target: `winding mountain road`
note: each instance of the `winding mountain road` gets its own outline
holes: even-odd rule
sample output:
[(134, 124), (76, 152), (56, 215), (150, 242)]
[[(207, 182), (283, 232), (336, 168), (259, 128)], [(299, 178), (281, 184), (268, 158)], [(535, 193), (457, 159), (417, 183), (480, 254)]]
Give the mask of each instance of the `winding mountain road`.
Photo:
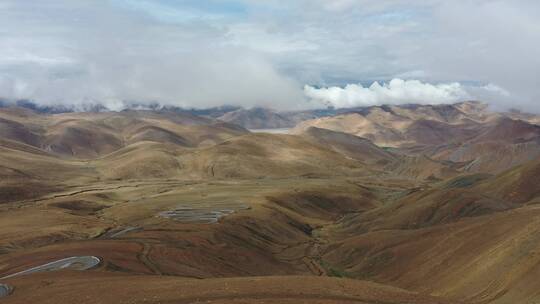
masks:
[(75, 257), (70, 257), (51, 262), (22, 271), (5, 276), (0, 278), (0, 280), (11, 278), (32, 273), (52, 271), (64, 269), (77, 270), (86, 270), (94, 267), (98, 265), (101, 261), (98, 257), (92, 256), (73, 256)]

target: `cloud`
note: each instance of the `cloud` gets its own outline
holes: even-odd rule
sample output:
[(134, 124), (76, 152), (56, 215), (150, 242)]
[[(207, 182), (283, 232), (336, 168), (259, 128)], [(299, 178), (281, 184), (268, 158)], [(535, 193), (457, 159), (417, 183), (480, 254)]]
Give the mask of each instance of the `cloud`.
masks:
[[(128, 7), (132, 2), (121, 2), (120, 6), (84, 5), (80, 2), (55, 1), (56, 5), (13, 3), (9, 8), (3, 8), (0, 24), (0, 70), (0, 97), (10, 99), (30, 99), (42, 105), (66, 105), (80, 110), (92, 105), (101, 104), (110, 109), (119, 110), (133, 103), (140, 104), (158, 103), (162, 105), (203, 108), (226, 104), (250, 107), (255, 105), (294, 110), (304, 98), (301, 83), (278, 70), (265, 53), (228, 42), (225, 29), (218, 24), (197, 18), (197, 13), (187, 16), (188, 11), (160, 9), (149, 14), (139, 6)], [(164, 22), (162, 10), (167, 12)]]
[(17, 66), (18, 73), (13, 76), (0, 75), (0, 90), (6, 95), (15, 99), (29, 99), (37, 101), (42, 105), (69, 105), (81, 109), (88, 105), (101, 104), (112, 110), (120, 110), (132, 103), (142, 104), (149, 103), (187, 107), (208, 107), (226, 104), (248, 106), (258, 105), (286, 109), (294, 109), (295, 101), (304, 99), (299, 84), (292, 79), (280, 74), (264, 58), (245, 50), (240, 49), (222, 48), (218, 53), (210, 52), (202, 49), (197, 52), (187, 52), (178, 58), (136, 55), (130, 58), (124, 53), (109, 56), (92, 53), (85, 58), (80, 58), (76, 65), (68, 65), (53, 67), (37, 67), (32, 64)]
[[(99, 103), (118, 108), (130, 103), (156, 103), (193, 107), (207, 107), (226, 103), (245, 106), (268, 106), (280, 109), (308, 108), (302, 87), (306, 84), (316, 87), (342, 87), (347, 84), (377, 81), (389, 84), (390, 79), (416, 79), (422, 82), (422, 92), (430, 92), (437, 102), (462, 96), (459, 90), (452, 87), (444, 89), (437, 84), (459, 83), (460, 88), (472, 97), (482, 98), (489, 102), (540, 112), (540, 87), (537, 76), (540, 62), (540, 1), (482, 0), (467, 1), (419, 0), (349, 0), (327, 1), (323, 0), (267, 1), (244, 0), (206, 1), (132, 0), (84, 1), (70, 0), (33, 1), (1, 0), (0, 9), (0, 98), (29, 98), (43, 104), (81, 105)], [(472, 86), (467, 83), (496, 84), (508, 93)], [(394, 91), (382, 85), (371, 99), (378, 100)], [(407, 96), (423, 101), (427, 95), (414, 95), (408, 86)], [(347, 104), (346, 97), (339, 97), (341, 103)], [(395, 95), (388, 95), (389, 99), (397, 101)]]
[(365, 88), (362, 84), (349, 84), (344, 87), (335, 87), (317, 88), (306, 85), (304, 88), (305, 95), (313, 101), (318, 103), (325, 104), (340, 108), (389, 104), (404, 104), (408, 103), (431, 104), (451, 103), (468, 99), (475, 99), (479, 96), (485, 97), (491, 94), (492, 99), (496, 97), (508, 97), (509, 93), (503, 89), (493, 84), (482, 86), (463, 85), (457, 82), (451, 83), (430, 84), (416, 80), (404, 80), (396, 78), (386, 83), (380, 84), (376, 82)]
[(464, 1), (423, 0), (339, 1), (335, 7), (325, 5), (329, 1), (288, 1), (284, 4), (276, 4), (271, 17), (262, 13), (264, 22), (250, 22), (252, 31), (264, 32), (276, 40), (283, 34), (282, 41), (286, 39), (304, 42), (311, 47), (280, 53), (279, 63), (299, 74), (298, 78), (305, 83), (318, 86), (343, 86), (349, 83), (372, 81), (388, 81), (394, 78), (417, 79), (430, 83), (495, 83), (505, 88), (512, 95), (504, 101), (498, 96), (485, 95), (488, 102), (509, 106), (519, 106), (530, 111), (540, 112), (540, 87), (537, 74), (540, 69), (540, 57), (534, 55), (540, 53), (540, 2), (532, 0), (515, 1), (507, 0), (488, 1), (484, 0)]

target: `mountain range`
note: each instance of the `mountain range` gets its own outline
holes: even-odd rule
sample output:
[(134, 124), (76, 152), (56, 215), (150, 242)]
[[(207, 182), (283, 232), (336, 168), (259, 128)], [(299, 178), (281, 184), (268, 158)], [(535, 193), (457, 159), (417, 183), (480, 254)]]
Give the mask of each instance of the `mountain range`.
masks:
[[(468, 101), (454, 104), (434, 105), (388, 105), (346, 109), (330, 109), (283, 112), (260, 108), (247, 109), (232, 107), (192, 110), (174, 108), (130, 109), (116, 112), (99, 109), (83, 112), (42, 109), (25, 104), (0, 107), (0, 281), (6, 303), (94, 303), (98, 296), (103, 302), (168, 303), (533, 303), (539, 300), (540, 240), (540, 116), (516, 111), (494, 112), (484, 102)], [(64, 259), (94, 257), (100, 261), (88, 269), (76, 263), (42, 271), (36, 269)], [(261, 129), (279, 128), (284, 135)]]

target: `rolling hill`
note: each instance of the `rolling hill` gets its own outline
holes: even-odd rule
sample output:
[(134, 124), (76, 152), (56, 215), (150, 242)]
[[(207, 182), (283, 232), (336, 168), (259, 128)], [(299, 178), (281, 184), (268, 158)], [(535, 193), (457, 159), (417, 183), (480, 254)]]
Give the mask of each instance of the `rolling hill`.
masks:
[[(483, 103), (468, 102), (451, 105), (420, 105), (386, 106), (341, 110), (298, 124), (293, 134), (252, 133), (239, 125), (217, 119), (223, 115), (196, 114), (169, 110), (128, 110), (119, 112), (41, 113), (23, 108), (0, 108), (0, 285), (1, 300), (7, 303), (50, 302), (125, 302), (304, 303), (523, 303), (539, 301), (538, 287), (540, 210), (538, 125), (506, 114), (489, 112)], [(88, 270), (75, 271), (71, 267), (22, 275), (18, 273), (76, 257), (93, 257), (100, 262)]]

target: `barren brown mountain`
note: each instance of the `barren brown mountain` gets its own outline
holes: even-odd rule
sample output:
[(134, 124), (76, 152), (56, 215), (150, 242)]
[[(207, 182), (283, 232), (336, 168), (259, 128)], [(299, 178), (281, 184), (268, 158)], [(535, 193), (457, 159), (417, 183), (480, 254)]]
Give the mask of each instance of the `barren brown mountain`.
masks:
[(369, 139), (379, 146), (396, 148), (402, 153), (415, 156), (424, 155), (432, 159), (460, 164), (463, 172), (480, 172), (499, 173), (524, 162), (540, 158), (540, 127), (535, 123), (537, 115), (516, 114), (516, 112), (500, 113), (490, 111), (486, 104), (478, 102), (463, 102), (451, 105), (417, 105), (370, 107), (361, 112), (307, 120), (297, 125), (292, 132), (298, 135), (313, 126), (336, 131), (348, 133)]
[[(490, 112), (483, 103), (471, 102), (449, 105), (416, 105), (371, 107), (299, 123), (292, 134), (253, 133), (237, 125), (212, 118), (166, 110), (45, 114), (18, 107), (0, 109), (0, 298), (4, 303), (295, 303), (532, 303), (539, 301), (540, 229), (540, 131), (531, 115)], [(273, 114), (260, 119), (275, 120)]]

